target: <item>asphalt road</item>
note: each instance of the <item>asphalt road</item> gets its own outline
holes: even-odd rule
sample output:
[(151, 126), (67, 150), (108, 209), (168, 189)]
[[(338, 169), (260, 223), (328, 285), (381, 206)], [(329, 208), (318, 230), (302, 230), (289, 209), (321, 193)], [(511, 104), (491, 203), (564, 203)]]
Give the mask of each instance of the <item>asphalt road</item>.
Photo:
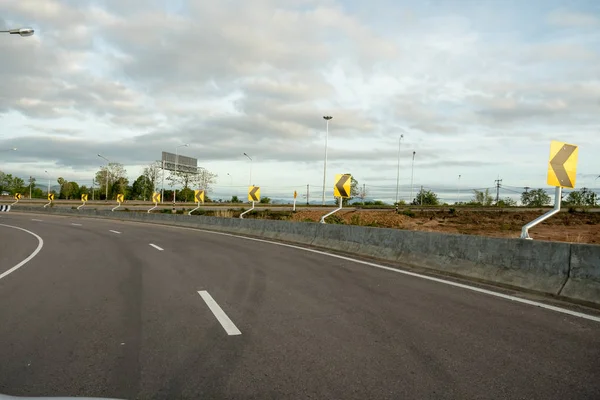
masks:
[(39, 241), (30, 234), (4, 225), (27, 229), (44, 240), (42, 250), (26, 264), (0, 279), (0, 394), (35, 396), (92, 396), (134, 399), (286, 399), (600, 399), (600, 323), (476, 292), (299, 249), (228, 236), (169, 227), (82, 218), (4, 213), (0, 219), (0, 276), (36, 250)]

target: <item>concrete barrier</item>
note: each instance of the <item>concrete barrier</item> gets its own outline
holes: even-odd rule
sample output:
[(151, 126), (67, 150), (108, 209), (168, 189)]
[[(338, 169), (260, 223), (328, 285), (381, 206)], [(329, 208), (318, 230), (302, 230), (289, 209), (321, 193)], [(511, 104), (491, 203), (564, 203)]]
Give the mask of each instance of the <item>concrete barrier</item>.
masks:
[(356, 226), (283, 221), (192, 216), (177, 214), (150, 214), (139, 212), (113, 212), (102, 210), (44, 209), (20, 206), (16, 211), (84, 216), (182, 226), (246, 235), (316, 246), (400, 263), (410, 266), (429, 269), (449, 274), (541, 292), (596, 304), (600, 304), (600, 246), (477, 236), (449, 234)]

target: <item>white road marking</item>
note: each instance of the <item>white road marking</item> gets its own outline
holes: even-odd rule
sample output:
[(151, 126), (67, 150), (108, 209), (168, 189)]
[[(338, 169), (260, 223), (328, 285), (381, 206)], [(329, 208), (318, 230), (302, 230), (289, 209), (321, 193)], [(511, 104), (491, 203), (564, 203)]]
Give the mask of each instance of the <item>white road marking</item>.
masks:
[(76, 226), (82, 226), (82, 224), (76, 223), (71, 223), (71, 225)]
[(149, 245), (154, 248), (160, 251), (163, 251), (164, 249), (154, 244), (150, 243)]
[(267, 240), (236, 235), (227, 233), (192, 228), (178, 227), (179, 228), (199, 231), (213, 234), (239, 238), (247, 240), (271, 244), (301, 250), (361, 264), (406, 275), (415, 277), (481, 293), (517, 302), (534, 306), (593, 321), (600, 322), (600, 317), (579, 312), (543, 303), (522, 298), (468, 285), (421, 274), (390, 267), (335, 254), (288, 244), (275, 242)]
[(110, 230), (108, 231), (116, 234), (121, 234), (121, 232), (113, 230)]
[(198, 291), (198, 293), (203, 299), (209, 308), (213, 313), (224, 329), (228, 335), (241, 335), (241, 332), (230, 319), (212, 297), (207, 291)]
[(32, 221), (43, 222), (43, 220), (37, 219), (31, 219)]
[(20, 230), (30, 234), (35, 237), (38, 241), (38, 245), (36, 249), (25, 259), (10, 269), (1, 274), (0, 275), (0, 279), (2, 279), (18, 269), (24, 265), (36, 256), (40, 252), (42, 248), (44, 243), (42, 238), (36, 234), (28, 230), (18, 227), (4, 224), (0, 224), (0, 226), (3, 226)]

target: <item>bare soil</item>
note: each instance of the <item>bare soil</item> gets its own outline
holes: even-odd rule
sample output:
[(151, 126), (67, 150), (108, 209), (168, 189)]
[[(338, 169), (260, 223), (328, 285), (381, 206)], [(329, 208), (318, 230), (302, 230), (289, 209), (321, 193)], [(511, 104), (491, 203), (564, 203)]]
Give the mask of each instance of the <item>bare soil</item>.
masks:
[[(397, 214), (395, 210), (383, 211), (351, 210), (341, 211), (333, 216), (326, 222), (424, 231), (479, 235), (495, 237), (508, 237), (519, 238), (522, 226), (544, 213), (540, 211), (458, 211), (444, 210), (437, 211), (405, 210)], [(593, 212), (561, 212), (533, 228), (529, 232), (531, 237), (538, 240), (600, 244), (600, 213)], [(291, 220), (298, 221), (318, 221), (325, 212), (319, 211), (299, 211), (291, 216)]]

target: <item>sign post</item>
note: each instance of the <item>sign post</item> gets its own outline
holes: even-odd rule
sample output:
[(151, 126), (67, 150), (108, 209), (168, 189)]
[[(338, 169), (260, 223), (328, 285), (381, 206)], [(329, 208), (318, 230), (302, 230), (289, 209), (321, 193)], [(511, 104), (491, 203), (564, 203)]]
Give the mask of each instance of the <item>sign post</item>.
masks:
[(331, 215), (341, 210), (343, 206), (343, 198), (349, 198), (351, 193), (351, 184), (352, 178), (351, 174), (338, 174), (335, 176), (334, 197), (339, 197), (339, 207), (327, 214), (320, 218), (320, 223), (326, 224), (325, 219)]
[(117, 194), (117, 199), (118, 205), (111, 210), (111, 211), (115, 212), (114, 211), (119, 208), (124, 201), (124, 194)]
[(154, 207), (150, 208), (147, 212), (149, 213), (156, 208), (157, 208), (159, 202), (160, 204), (161, 200), (161, 193), (159, 192), (154, 192), (152, 195), (152, 200), (154, 203)]
[(252, 201), (252, 207), (248, 210), (240, 214), (240, 219), (243, 219), (243, 216), (253, 210), (254, 210), (255, 206), (255, 202), (259, 202), (260, 200), (260, 187), (253, 186), (249, 186), (248, 191), (248, 201)]
[(294, 194), (293, 199), (294, 197), (293, 204), (293, 212), (296, 212), (296, 203), (297, 195), (297, 191), (294, 191)]
[(188, 212), (188, 215), (192, 215), (192, 212), (195, 211), (200, 208), (200, 203), (204, 203), (205, 190), (195, 190), (194, 192), (195, 200), (197, 203), (198, 204), (196, 208), (193, 209)]
[(81, 200), (83, 203), (83, 204), (77, 207), (77, 211), (78, 210), (85, 206), (85, 204), (88, 200), (88, 194), (81, 194)]
[(560, 211), (562, 194), (562, 188), (574, 188), (576, 180), (576, 173), (578, 157), (578, 146), (552, 140), (550, 150), (550, 159), (548, 165), (548, 170), (547, 181), (548, 185), (555, 186), (555, 198), (553, 210), (546, 213), (522, 227), (521, 238), (530, 240), (532, 239), (529, 235), (529, 229), (542, 222)]
[(18, 203), (18, 202), (21, 198), (23, 196), (19, 193), (15, 193), (14, 198), (15, 200), (16, 201), (9, 205), (12, 206)]
[(51, 205), (55, 197), (54, 193), (48, 193), (47, 200), (48, 198), (49, 203), (46, 204), (42, 207), (45, 208), (50, 205)]

